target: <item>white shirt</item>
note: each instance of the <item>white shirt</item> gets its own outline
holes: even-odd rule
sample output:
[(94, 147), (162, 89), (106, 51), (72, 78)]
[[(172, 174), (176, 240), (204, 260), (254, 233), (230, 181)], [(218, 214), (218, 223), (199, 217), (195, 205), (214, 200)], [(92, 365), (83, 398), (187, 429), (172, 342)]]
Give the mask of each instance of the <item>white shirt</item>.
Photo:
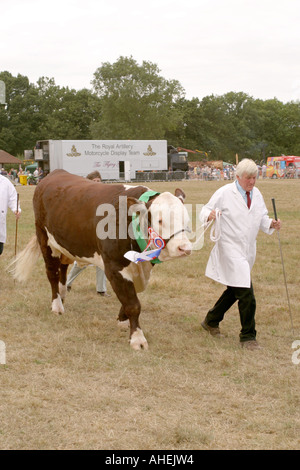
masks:
[[(246, 189), (245, 191), (239, 183), (237, 179), (235, 182), (235, 183), (239, 192), (240, 192), (243, 197), (244, 200), (247, 206), (247, 194)], [(252, 202), (253, 191), (252, 189), (250, 192), (250, 198)]]
[[(17, 211), (17, 193), (15, 188), (13, 184), (9, 180), (9, 179), (1, 175), (0, 176), (0, 242), (5, 244), (6, 240), (6, 217), (8, 208), (10, 208), (13, 212)], [(21, 212), (20, 207), (19, 208), (19, 212)]]

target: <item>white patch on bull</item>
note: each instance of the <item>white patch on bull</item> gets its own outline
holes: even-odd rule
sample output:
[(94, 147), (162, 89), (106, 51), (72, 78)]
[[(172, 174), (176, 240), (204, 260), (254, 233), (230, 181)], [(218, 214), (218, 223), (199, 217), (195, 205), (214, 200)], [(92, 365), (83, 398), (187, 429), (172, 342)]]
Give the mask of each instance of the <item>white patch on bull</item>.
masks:
[(190, 254), (192, 249), (192, 245), (187, 236), (185, 230), (188, 227), (189, 217), (187, 210), (179, 198), (168, 192), (164, 192), (157, 197), (153, 202), (150, 209), (151, 213), (152, 227), (164, 240), (169, 240), (165, 247), (161, 252), (159, 256), (159, 260), (164, 261), (174, 258)]
[[(134, 186), (134, 185), (132, 186), (124, 184), (123, 186), (126, 192), (127, 191), (130, 189), (140, 187), (140, 186)], [(142, 187), (144, 187), (148, 192), (149, 190), (149, 188), (145, 186), (141, 186)]]
[(64, 309), (62, 301), (60, 296), (58, 293), (56, 300), (55, 298), (52, 302), (52, 312), (56, 314), (64, 314)]
[(93, 257), (82, 257), (74, 256), (67, 250), (58, 244), (55, 239), (53, 235), (48, 231), (47, 227), (45, 227), (48, 237), (48, 245), (51, 249), (53, 257), (60, 257), (61, 254), (65, 255), (68, 258), (73, 261), (77, 261), (79, 267), (90, 265), (94, 265), (100, 267), (104, 271), (104, 264), (101, 255), (95, 253)]
[(119, 271), (121, 275), (124, 279), (128, 281), (133, 282), (132, 275), (131, 276), (130, 264), (128, 267), (124, 268), (120, 271)]
[(140, 328), (136, 328), (138, 329), (132, 334), (130, 341), (130, 346), (135, 350), (144, 349), (148, 349), (148, 344), (143, 332)]
[(132, 263), (127, 267), (122, 269), (122, 271), (119, 271), (123, 278), (129, 281), (133, 282), (136, 292), (143, 292), (146, 288), (148, 284), (153, 266), (150, 262), (140, 262), (138, 263)]

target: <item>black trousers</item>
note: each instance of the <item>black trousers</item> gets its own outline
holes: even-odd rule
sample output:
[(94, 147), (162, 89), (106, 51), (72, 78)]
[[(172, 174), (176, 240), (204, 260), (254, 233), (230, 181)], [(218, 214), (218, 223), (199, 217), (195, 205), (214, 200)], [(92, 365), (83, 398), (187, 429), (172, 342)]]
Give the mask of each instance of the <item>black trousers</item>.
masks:
[(240, 317), (241, 326), (242, 326), (240, 334), (240, 341), (242, 342), (256, 339), (255, 320), (256, 303), (252, 283), (250, 288), (232, 287), (228, 286), (216, 303), (213, 308), (210, 309), (206, 317), (206, 323), (212, 327), (218, 327), (228, 309), (238, 300), (238, 306)]
[(2, 254), (4, 246), (4, 243), (0, 242), (0, 256)]

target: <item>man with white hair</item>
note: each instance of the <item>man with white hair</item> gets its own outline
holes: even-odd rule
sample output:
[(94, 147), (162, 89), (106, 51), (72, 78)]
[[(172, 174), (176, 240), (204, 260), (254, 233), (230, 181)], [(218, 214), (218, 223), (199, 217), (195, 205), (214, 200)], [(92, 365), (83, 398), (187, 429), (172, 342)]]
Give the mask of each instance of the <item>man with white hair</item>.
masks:
[(211, 252), (205, 273), (207, 277), (227, 286), (225, 290), (214, 306), (209, 310), (201, 326), (213, 336), (221, 336), (219, 326), (227, 310), (238, 300), (238, 305), (241, 325), (240, 340), (241, 346), (248, 349), (260, 349), (256, 340), (255, 319), (256, 302), (251, 279), (251, 270), (255, 262), (256, 250), (256, 240), (259, 229), (268, 234), (272, 234), (274, 229), (279, 230), (281, 226), (281, 221), (269, 218), (262, 194), (255, 186), (258, 169), (254, 161), (249, 159), (243, 159), (236, 168), (236, 182), (224, 185), (215, 192), (208, 203), (204, 206), (200, 214), (200, 221), (205, 222), (218, 218), (220, 236)]

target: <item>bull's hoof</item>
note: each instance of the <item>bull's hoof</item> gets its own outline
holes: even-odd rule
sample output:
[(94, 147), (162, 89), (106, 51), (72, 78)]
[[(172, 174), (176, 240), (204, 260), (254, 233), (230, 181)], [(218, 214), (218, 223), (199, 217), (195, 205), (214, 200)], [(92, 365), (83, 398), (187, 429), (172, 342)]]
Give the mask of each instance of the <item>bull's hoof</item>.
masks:
[(52, 301), (52, 312), (57, 315), (59, 315), (64, 314), (64, 309), (62, 301), (59, 295), (58, 296), (58, 297)]
[(130, 346), (135, 350), (139, 350), (143, 349), (147, 350), (148, 348), (148, 344), (146, 339), (141, 329), (140, 328), (136, 328), (138, 329), (131, 335), (130, 344)]

